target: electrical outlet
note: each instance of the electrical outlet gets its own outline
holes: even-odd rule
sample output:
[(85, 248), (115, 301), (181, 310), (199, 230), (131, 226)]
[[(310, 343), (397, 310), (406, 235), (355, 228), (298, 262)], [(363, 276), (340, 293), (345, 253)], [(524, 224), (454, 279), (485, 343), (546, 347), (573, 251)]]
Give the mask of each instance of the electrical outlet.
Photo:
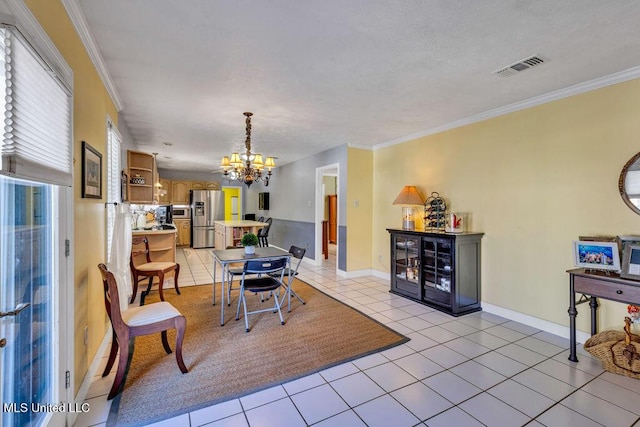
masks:
[(88, 326), (85, 326), (84, 331), (84, 346), (87, 347), (88, 345), (88, 335), (89, 331), (88, 330)]

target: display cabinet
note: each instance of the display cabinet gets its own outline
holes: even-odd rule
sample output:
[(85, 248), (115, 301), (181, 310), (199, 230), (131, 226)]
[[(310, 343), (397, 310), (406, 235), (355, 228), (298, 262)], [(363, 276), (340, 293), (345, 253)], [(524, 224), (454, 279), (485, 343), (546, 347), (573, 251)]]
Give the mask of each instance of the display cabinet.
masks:
[(455, 316), (481, 310), (481, 239), (484, 233), (460, 233), (424, 232), (389, 229), (391, 244), (391, 287), (390, 292), (404, 296)]

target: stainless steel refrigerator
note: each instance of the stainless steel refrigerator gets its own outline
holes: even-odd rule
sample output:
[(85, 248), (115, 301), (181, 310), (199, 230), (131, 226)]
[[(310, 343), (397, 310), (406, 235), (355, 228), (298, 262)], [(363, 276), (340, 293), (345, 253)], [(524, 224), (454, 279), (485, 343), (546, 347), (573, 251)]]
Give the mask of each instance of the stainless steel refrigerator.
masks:
[(225, 209), (224, 204), (224, 196), (222, 191), (212, 190), (192, 190), (190, 194), (191, 216), (191, 222), (192, 248), (205, 248), (214, 247), (215, 243), (215, 226), (214, 221), (219, 220), (224, 220)]

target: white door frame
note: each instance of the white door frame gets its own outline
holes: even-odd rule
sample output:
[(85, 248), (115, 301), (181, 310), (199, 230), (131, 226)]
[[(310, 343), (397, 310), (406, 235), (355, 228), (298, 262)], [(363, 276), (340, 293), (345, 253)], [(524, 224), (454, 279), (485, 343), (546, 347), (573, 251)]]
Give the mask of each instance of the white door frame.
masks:
[(322, 189), (323, 187), (323, 177), (326, 171), (331, 171), (332, 176), (335, 170), (337, 179), (336, 192), (338, 196), (338, 203), (336, 231), (336, 271), (339, 271), (340, 231), (340, 223), (339, 219), (340, 215), (340, 162), (327, 165), (316, 168), (315, 193), (315, 263), (316, 267), (322, 265), (323, 260), (322, 249), (322, 223), (324, 215), (324, 202)]

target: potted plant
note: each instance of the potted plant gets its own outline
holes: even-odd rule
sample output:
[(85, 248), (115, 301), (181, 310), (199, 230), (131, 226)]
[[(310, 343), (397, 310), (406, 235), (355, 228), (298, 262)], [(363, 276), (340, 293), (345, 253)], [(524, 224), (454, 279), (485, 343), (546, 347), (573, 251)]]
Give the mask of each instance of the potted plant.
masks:
[(256, 235), (252, 233), (247, 233), (243, 235), (241, 242), (244, 247), (245, 251), (245, 254), (250, 255), (255, 253), (255, 248), (259, 243), (258, 239)]

